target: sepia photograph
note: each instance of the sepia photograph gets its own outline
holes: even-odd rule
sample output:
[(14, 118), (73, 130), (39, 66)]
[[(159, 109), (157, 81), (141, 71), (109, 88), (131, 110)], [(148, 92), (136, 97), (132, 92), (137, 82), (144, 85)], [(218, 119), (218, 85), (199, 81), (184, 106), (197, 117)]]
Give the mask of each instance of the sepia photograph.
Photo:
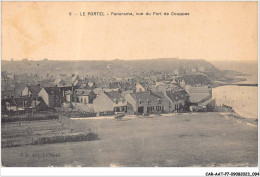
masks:
[[(16, 167), (258, 167), (258, 5), (257, 1), (163, 2), (85, 2), (12, 1), (1, 1), (1, 168)], [(258, 176), (258, 172), (249, 175)]]

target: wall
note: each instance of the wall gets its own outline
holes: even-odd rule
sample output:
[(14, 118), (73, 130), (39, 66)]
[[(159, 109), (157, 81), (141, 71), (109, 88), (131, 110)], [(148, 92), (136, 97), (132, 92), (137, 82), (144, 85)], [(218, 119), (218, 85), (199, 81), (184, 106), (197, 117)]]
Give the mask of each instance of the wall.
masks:
[(49, 97), (47, 93), (43, 87), (40, 92), (38, 94), (39, 97), (43, 97), (42, 98), (46, 105), (50, 106), (49, 101)]
[(30, 93), (28, 87), (26, 87), (22, 92), (22, 96), (28, 96)]
[(93, 104), (95, 112), (100, 111), (100, 112), (107, 111), (113, 111), (113, 102), (104, 94), (106, 93), (104, 93), (100, 94), (95, 100), (94, 98)]

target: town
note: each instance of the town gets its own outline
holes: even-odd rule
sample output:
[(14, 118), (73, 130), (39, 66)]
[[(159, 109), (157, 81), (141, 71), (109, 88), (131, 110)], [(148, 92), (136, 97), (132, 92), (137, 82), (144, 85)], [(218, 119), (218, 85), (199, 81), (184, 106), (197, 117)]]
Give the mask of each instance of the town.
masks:
[[(15, 115), (19, 115), (31, 113), (37, 114), (37, 112), (46, 111), (55, 111), (55, 108), (61, 107), (65, 110), (71, 108), (78, 111), (73, 116), (79, 117), (102, 116), (119, 114), (136, 115), (142, 115), (168, 113), (193, 112), (196, 111), (213, 111), (214, 107), (215, 101), (212, 97), (212, 90), (210, 85), (203, 85), (199, 83), (195, 85), (187, 85), (179, 73), (184, 72), (190, 72), (185, 68), (181, 67), (172, 73), (167, 73), (159, 72), (155, 75), (147, 74), (144, 76), (137, 75), (122, 77), (103, 78), (99, 77), (85, 77), (78, 74), (61, 74), (56, 78), (51, 80), (45, 79), (40, 80), (45, 84), (38, 83), (32, 86), (28, 83), (17, 93), (16, 88), (7, 87), (3, 91), (4, 86), (13, 82), (17, 82), (27, 75), (13, 75), (10, 73), (2, 72), (2, 117)], [(194, 73), (199, 73), (204, 68), (191, 68), (190, 71)], [(31, 78), (38, 75), (26, 76)], [(48, 78), (48, 74), (46, 74), (45, 78)]]
[[(30, 59), (2, 61), (1, 120), (1, 130), (2, 165), (7, 167), (12, 166), (92, 166), (96, 167), (135, 166), (207, 166), (214, 162), (218, 166), (229, 166), (230, 161), (234, 166), (239, 166), (244, 153), (248, 155), (245, 160), (249, 166), (254, 166), (257, 161), (256, 153), (257, 121), (255, 114), (258, 106), (253, 106), (257, 100), (254, 95), (257, 90), (255, 86), (228, 85), (243, 81), (243, 73), (218, 69), (211, 63), (204, 60), (189, 60), (173, 58), (174, 59), (151, 59), (131, 61), (118, 59), (105, 61), (55, 61), (46, 59), (40, 60), (28, 60)], [(235, 156), (229, 151), (235, 147), (242, 156)], [(198, 159), (204, 159), (208, 161), (203, 165)], [(254, 154), (249, 151), (247, 146), (252, 146)], [(219, 151), (211, 151), (216, 144)], [(230, 146), (231, 139), (237, 146)], [(46, 154), (53, 154), (58, 156), (46, 156)], [(211, 153), (205, 153), (205, 149)]]

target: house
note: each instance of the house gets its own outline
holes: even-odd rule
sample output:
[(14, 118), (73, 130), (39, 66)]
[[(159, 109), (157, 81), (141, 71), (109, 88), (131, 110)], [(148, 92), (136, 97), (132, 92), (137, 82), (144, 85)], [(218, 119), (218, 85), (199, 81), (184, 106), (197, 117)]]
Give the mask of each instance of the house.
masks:
[(161, 99), (164, 110), (164, 112), (172, 112), (171, 105), (171, 99), (166, 95), (166, 91), (161, 91), (157, 92), (152, 92), (153, 94), (157, 96)]
[(215, 101), (210, 93), (190, 93), (189, 103), (189, 107), (190, 111), (211, 111), (213, 110), (215, 105)]
[(86, 104), (93, 103), (93, 101), (96, 97), (96, 95), (92, 90), (80, 89), (76, 89), (75, 92), (77, 99), (77, 101), (83, 104)]
[(43, 87), (38, 94), (38, 96), (42, 98), (45, 104), (50, 107), (59, 107), (61, 104), (61, 96), (62, 96), (58, 87)]
[(146, 91), (144, 92), (130, 93), (125, 96), (125, 98), (129, 104), (131, 104), (132, 107), (135, 114), (152, 113), (160, 112), (164, 112), (165, 110), (162, 98), (159, 96), (155, 94), (154, 94), (150, 91)]
[(73, 92), (69, 90), (67, 91), (65, 91), (65, 102), (70, 102), (68, 103), (73, 102), (74, 102), (78, 99), (76, 98), (75, 97), (74, 92)]
[(1, 102), (1, 110), (2, 114), (8, 114), (9, 112), (13, 112), (17, 110), (16, 104), (13, 98), (4, 98), (6, 99), (2, 99)]
[(73, 93), (74, 91), (74, 86), (70, 85), (64, 86), (66, 85), (62, 86), (59, 86), (58, 88), (61, 95), (61, 103), (63, 103), (67, 101), (67, 94), (69, 91)]
[(145, 83), (139, 83), (137, 84), (136, 85), (136, 92), (144, 92), (149, 91), (149, 85)]
[(16, 102), (17, 111), (23, 111), (28, 110), (31, 105), (32, 100), (31, 98), (26, 96), (27, 97), (18, 97), (14, 98), (15, 104)]
[(31, 104), (31, 98), (29, 97), (16, 97), (14, 98), (10, 98), (2, 99), (1, 103), (2, 113), (7, 114), (11, 113), (12, 112), (16, 113), (20, 113), (24, 112), (30, 108)]
[(36, 84), (38, 85), (34, 85), (28, 86), (28, 85), (22, 90), (21, 95), (23, 97), (27, 96), (32, 98), (36, 98), (41, 89), (40, 84)]
[(94, 111), (98, 113), (97, 115), (111, 115), (118, 112), (122, 112), (127, 113), (127, 107), (128, 103), (127, 102), (122, 96), (119, 92), (113, 91), (111, 92), (104, 92), (102, 93), (94, 99), (93, 104)]
[(85, 80), (85, 83), (82, 83), (80, 87), (78, 88), (83, 89), (92, 90), (96, 88), (97, 88), (97, 84), (94, 82), (89, 82)]
[(35, 100), (32, 100), (31, 104), (29, 108), (30, 109), (37, 111), (44, 111), (48, 110), (48, 107), (45, 103), (41, 97), (39, 97)]
[(170, 108), (171, 112), (183, 110), (187, 110), (187, 104), (189, 97), (188, 93), (184, 90), (180, 90), (176, 91), (167, 91), (166, 94), (170, 100)]
[(208, 86), (203, 86), (199, 85), (201, 86), (191, 87), (187, 87), (186, 90), (188, 90), (190, 96), (189, 103), (189, 107), (190, 111), (212, 111), (214, 108), (215, 104), (215, 100), (213, 99), (212, 98), (212, 88), (211, 88)]

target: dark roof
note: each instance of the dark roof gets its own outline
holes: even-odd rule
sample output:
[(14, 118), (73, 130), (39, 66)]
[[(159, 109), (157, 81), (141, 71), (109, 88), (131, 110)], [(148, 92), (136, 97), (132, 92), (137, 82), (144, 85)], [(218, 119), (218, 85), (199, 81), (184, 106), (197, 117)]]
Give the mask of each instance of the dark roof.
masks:
[(58, 87), (60, 91), (69, 91), (70, 89), (70, 92), (73, 88), (73, 86), (60, 86)]
[(150, 86), (146, 83), (139, 83), (144, 89), (148, 89), (149, 87)]
[(28, 86), (28, 90), (32, 93), (33, 96), (37, 96), (41, 89), (40, 85), (39, 84), (37, 85)]
[(2, 98), (6, 98), (15, 97), (16, 96), (16, 92), (13, 88), (12, 90), (2, 90), (1, 92), (1, 96)]
[(162, 92), (153, 92), (151, 93), (155, 95), (155, 96), (159, 97), (164, 100), (168, 100), (166, 95)]
[(44, 87), (44, 88), (48, 94), (59, 94), (59, 88), (57, 87)]
[(187, 92), (185, 90), (182, 90), (178, 91), (174, 91), (176, 92), (168, 91), (166, 93), (167, 95), (173, 102), (179, 100), (185, 100), (189, 98), (187, 97), (189, 97)]
[(110, 91), (112, 92), (103, 92), (114, 102), (116, 100), (125, 99), (123, 97), (119, 92), (115, 91)]
[(121, 88), (121, 86), (119, 82), (111, 82), (113, 83), (109, 83), (109, 87), (110, 89)]
[(157, 99), (161, 99), (160, 97), (148, 91), (149, 92), (142, 92), (134, 93), (130, 93), (130, 94), (135, 101), (142, 101), (144, 102), (148, 100), (153, 102), (153, 101), (155, 102), (159, 100)]

